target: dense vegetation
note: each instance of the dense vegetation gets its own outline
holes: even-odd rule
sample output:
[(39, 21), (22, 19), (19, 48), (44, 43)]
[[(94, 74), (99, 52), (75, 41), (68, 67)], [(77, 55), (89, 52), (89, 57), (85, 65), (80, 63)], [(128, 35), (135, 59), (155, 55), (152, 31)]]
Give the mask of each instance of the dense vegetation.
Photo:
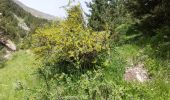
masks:
[[(84, 20), (82, 10), (80, 5), (73, 6), (68, 9), (67, 8), (68, 18), (52, 22), (42, 26), (36, 27), (24, 44), (23, 49), (15, 52), (12, 58), (7, 61), (2, 63), (4, 67), (0, 67), (0, 99), (9, 100), (21, 99), (32, 100), (101, 100), (170, 100), (170, 40), (169, 13), (170, 9), (168, 0), (94, 0), (87, 6), (91, 8), (91, 15), (88, 15), (88, 23), (86, 24)], [(149, 80), (142, 83), (135, 81), (125, 81), (124, 75), (127, 68), (132, 67), (140, 63), (143, 64), (149, 75)], [(37, 25), (31, 21), (30, 25)]]
[[(34, 31), (38, 26), (42, 26), (44, 24), (49, 22), (45, 19), (43, 19), (35, 17), (29, 13), (24, 10), (11, 0), (0, 0), (0, 41), (1, 41), (2, 41), (1, 38), (5, 38), (7, 41), (7, 39), (11, 40), (15, 45), (16, 43), (17, 49), (21, 49), (22, 48), (27, 46), (23, 45), (24, 44), (27, 42), (29, 43), (29, 41), (28, 41), (30, 33), (34, 32)], [(4, 61), (3, 57), (5, 53), (6, 50), (2, 44), (1, 46), (1, 42), (0, 42), (0, 64), (2, 64)], [(1, 68), (1, 65), (0, 66)]]
[(33, 16), (29, 13), (25, 11), (11, 0), (0, 0), (0, 12), (2, 15), (0, 17), (1, 18), (0, 23), (0, 31), (4, 32), (3, 33), (3, 35), (7, 36), (12, 39), (16, 41), (16, 42), (27, 35), (28, 32), (20, 27), (18, 25), (19, 22), (15, 16), (16, 16), (21, 19), (19, 20), (24, 20), (24, 21), (29, 28), (31, 28), (31, 32), (32, 31), (37, 27), (42, 24), (47, 22), (47, 20), (43, 19), (37, 18)]

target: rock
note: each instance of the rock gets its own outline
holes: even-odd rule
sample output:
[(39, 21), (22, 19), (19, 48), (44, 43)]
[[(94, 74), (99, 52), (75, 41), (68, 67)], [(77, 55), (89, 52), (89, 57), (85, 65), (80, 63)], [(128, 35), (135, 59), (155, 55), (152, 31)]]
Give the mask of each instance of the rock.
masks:
[(14, 14), (13, 14), (16, 19), (18, 22), (18, 26), (24, 30), (29, 32), (30, 30), (30, 29), (24, 21), (25, 20), (21, 18)]
[(26, 31), (30, 31), (30, 28), (25, 24), (27, 23), (21, 22), (17, 24), (19, 25), (18, 26), (22, 28), (22, 29)]
[(125, 80), (130, 82), (131, 81), (137, 81), (142, 83), (150, 79), (149, 78), (147, 71), (144, 69), (144, 64), (137, 64), (137, 65), (126, 69), (124, 76)]
[(16, 51), (16, 46), (11, 40), (7, 40), (6, 43), (6, 45), (10, 50), (15, 51)]
[(16, 51), (16, 46), (10, 39), (4, 38), (0, 38), (0, 43), (4, 45), (8, 50), (12, 51)]

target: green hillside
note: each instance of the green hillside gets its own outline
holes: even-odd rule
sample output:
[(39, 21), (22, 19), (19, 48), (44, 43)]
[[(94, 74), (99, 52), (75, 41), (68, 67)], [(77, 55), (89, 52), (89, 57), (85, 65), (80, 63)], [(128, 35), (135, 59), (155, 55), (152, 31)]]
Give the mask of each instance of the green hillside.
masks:
[[(0, 22), (0, 34), (14, 41), (17, 46), (17, 50), (8, 50), (8, 42), (5, 49), (3, 43), (1, 42), (0, 48), (1, 50), (0, 55), (4, 55), (0, 59), (0, 100), (81, 100), (170, 100), (170, 22), (170, 4), (168, 0), (94, 0), (86, 5), (90, 8), (91, 13), (88, 17), (88, 22), (83, 18), (84, 14), (80, 4), (72, 6), (69, 5), (71, 1), (68, 3), (68, 7), (66, 10), (68, 14), (67, 18), (51, 22), (44, 19), (36, 18), (11, 1), (7, 0), (1, 0), (0, 3)], [(23, 26), (27, 25), (30, 29), (30, 31), (25, 30), (17, 23), (22, 23)], [(0, 38), (0, 39), (5, 40), (4, 38)]]
[[(15, 40), (16, 41), (20, 40), (20, 38), (22, 38), (28, 34), (26, 33), (30, 33), (26, 31), (25, 30), (18, 26), (18, 24), (22, 19), (24, 24), (25, 23), (31, 30), (29, 31), (32, 31), (38, 26), (48, 21), (45, 19), (43, 19), (35, 17), (29, 13), (24, 10), (16, 4), (11, 0), (0, 0), (0, 14), (1, 12), (0, 19), (0, 27), (1, 35), (4, 35), (9, 37), (10, 38)], [(16, 15), (17, 17), (17, 18), (15, 17)], [(19, 18), (19, 20), (16, 19)]]

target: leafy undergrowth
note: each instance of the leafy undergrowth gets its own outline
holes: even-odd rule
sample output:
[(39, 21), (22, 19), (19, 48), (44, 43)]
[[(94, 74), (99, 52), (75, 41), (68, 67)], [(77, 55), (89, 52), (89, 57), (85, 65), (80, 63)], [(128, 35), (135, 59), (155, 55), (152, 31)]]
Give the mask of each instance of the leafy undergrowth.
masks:
[[(0, 98), (3, 100), (16, 100), (32, 98), (36, 100), (51, 100), (55, 99), (70, 100), (84, 100), (97, 99), (95, 100), (109, 99), (113, 100), (114, 99), (120, 100), (131, 99), (138, 100), (142, 99), (147, 100), (168, 100), (170, 97), (170, 88), (169, 84), (170, 84), (168, 73), (169, 71), (168, 67), (169, 63), (168, 61), (159, 60), (151, 56), (148, 56), (146, 50), (149, 47), (142, 48), (136, 45), (132, 44), (122, 44), (124, 45), (117, 46), (113, 49), (112, 53), (111, 62), (109, 66), (104, 68), (101, 68), (95, 71), (89, 71), (83, 74), (77, 78), (74, 76), (69, 76), (66, 74), (57, 74), (52, 78), (45, 81), (40, 81), (35, 73), (37, 69), (37, 63), (33, 54), (25, 51), (19, 51), (13, 54), (13, 58), (5, 63), (3, 68), (0, 69)], [(131, 63), (136, 63), (142, 61), (145, 65), (145, 67), (149, 72), (151, 79), (147, 82), (142, 84), (134, 82), (128, 83), (123, 80), (124, 71), (126, 67), (131, 65)], [(47, 89), (47, 83), (49, 87)]]
[(36, 77), (33, 74), (35, 70), (36, 66), (35, 65), (36, 61), (35, 63), (34, 55), (25, 51), (19, 51), (15, 53), (14, 52), (12, 59), (8, 61), (4, 64), (3, 68), (0, 69), (0, 99), (3, 100), (21, 100), (21, 98), (25, 98), (27, 92), (24, 88), (30, 87), (28, 88), (31, 88), (29, 89), (34, 88), (34, 86), (38, 84)]
[[(124, 67), (130, 67), (133, 65), (131, 64), (136, 64), (140, 62), (144, 63), (145, 66), (144, 66), (148, 71), (150, 78), (151, 79), (147, 82), (140, 84), (141, 83), (129, 82), (131, 83), (121, 82), (120, 84), (125, 87), (127, 91), (126, 90), (125, 94), (129, 95), (131, 99), (140, 100), (138, 99), (151, 100), (166, 100), (170, 99), (170, 85), (169, 87), (170, 82), (170, 78), (169, 74), (170, 70), (170, 62), (167, 58), (167, 60), (158, 58), (153, 55), (151, 55), (153, 50), (153, 49), (148, 46), (140, 47), (141, 46), (134, 44), (136, 43), (128, 43), (130, 44), (125, 44), (118, 46), (115, 48), (116, 52), (118, 52), (120, 58), (122, 58), (125, 60), (126, 64)], [(120, 75), (119, 73), (116, 75)], [(120, 65), (115, 65), (118, 66)]]
[[(43, 85), (36, 90), (39, 92), (33, 92), (32, 97), (38, 100), (54, 100), (52, 99), (63, 100), (106, 100), (104, 99), (113, 100), (166, 100), (170, 99), (170, 87), (169, 85), (170, 83), (168, 75), (169, 70), (168, 68), (169, 63), (168, 61), (164, 62), (155, 58), (152, 56), (148, 56), (149, 52), (146, 52), (147, 47), (142, 48), (134, 44), (122, 44), (124, 45), (117, 46), (112, 50), (111, 57), (111, 61), (108, 67), (100, 68), (94, 71), (89, 71), (79, 76), (74, 76), (76, 75), (69, 76), (66, 74), (59, 74), (61, 73), (56, 74), (53, 78), (49, 79), (47, 79), (47, 82), (42, 83)], [(131, 64), (137, 63), (142, 61), (145, 65), (145, 67), (148, 71), (150, 76), (150, 80), (147, 82), (140, 84), (142, 83), (134, 82), (125, 82), (124, 79), (124, 75), (125, 69), (126, 67), (130, 67)], [(162, 66), (167, 66), (165, 67)], [(48, 83), (48, 88), (47, 86)]]
[[(24, 99), (47, 100), (94, 100), (102, 100), (106, 99), (113, 100), (131, 100), (129, 99), (138, 100), (166, 100), (170, 99), (170, 77), (169, 73), (170, 69), (170, 63), (168, 59), (163, 59), (155, 57), (151, 51), (154, 49), (149, 46), (140, 46), (135, 43), (124, 43), (120, 45), (114, 45), (111, 51), (110, 63), (102, 64), (107, 66), (103, 67), (103, 66), (98, 69), (92, 71), (88, 71), (80, 76), (72, 75), (70, 76), (66, 74), (62, 73), (57, 73), (49, 79), (47, 79), (47, 76), (43, 76), (41, 72), (37, 75), (37, 68), (39, 68), (37, 61), (34, 54), (29, 51), (19, 51), (13, 54), (13, 58), (6, 62), (2, 68), (1, 66), (0, 73), (0, 99), (5, 100), (17, 100)], [(140, 62), (144, 63), (146, 69), (147, 69), (150, 76), (150, 80), (144, 83), (132, 82), (124, 82), (124, 74), (126, 67), (130, 67), (133, 64), (139, 63)], [(40, 75), (43, 78), (37, 76)]]

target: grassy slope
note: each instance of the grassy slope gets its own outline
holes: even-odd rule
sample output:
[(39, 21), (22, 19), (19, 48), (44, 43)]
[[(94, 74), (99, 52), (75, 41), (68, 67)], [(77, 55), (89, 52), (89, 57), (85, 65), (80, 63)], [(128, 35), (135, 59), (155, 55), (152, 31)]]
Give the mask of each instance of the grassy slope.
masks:
[(30, 53), (26, 53), (25, 51), (20, 51), (13, 54), (13, 59), (12, 59), (7, 62), (6, 62), (4, 67), (0, 69), (0, 99), (3, 100), (11, 100), (15, 99), (18, 100), (25, 97), (22, 97), (25, 95), (26, 91), (22, 90), (22, 87), (26, 88), (25, 87), (25, 86), (34, 88), (33, 87), (37, 84), (36, 78), (32, 75), (35, 70), (35, 66), (36, 67), (34, 63), (35, 63), (34, 57), (35, 56)]
[[(166, 61), (162, 60), (150, 55), (148, 49), (152, 49), (147, 46), (142, 47), (131, 42), (127, 43), (128, 42), (123, 42), (122, 44), (115, 46), (114, 45), (114, 49), (112, 57), (112, 62), (111, 67), (106, 68), (104, 71), (107, 80), (115, 82), (121, 87), (123, 87), (126, 91), (126, 97), (128, 94), (129, 98), (133, 98), (135, 100), (143, 99), (150, 100), (166, 100), (170, 99), (170, 79), (168, 75), (169, 70), (168, 68), (170, 64), (169, 60)], [(15, 53), (13, 59), (9, 60), (5, 65), (4, 68), (0, 68), (0, 98), (7, 100), (11, 100), (16, 99), (16, 100), (26, 98), (23, 96), (29, 96), (29, 92), (22, 88), (18, 83), (18, 81), (22, 83), (24, 88), (38, 89), (39, 87), (41, 90), (41, 83), (38, 83), (37, 79), (36, 78), (33, 74), (36, 68), (35, 64), (33, 64), (37, 62), (34, 59), (34, 55), (30, 53), (26, 53), (25, 51), (20, 51)], [(149, 73), (151, 76), (151, 81), (147, 82), (143, 84), (135, 83), (128, 83), (124, 82), (123, 77), (124, 72), (126, 66), (130, 66), (132, 64), (130, 63), (135, 63), (139, 62), (141, 61), (145, 64), (145, 68), (149, 71)], [(130, 39), (135, 37), (126, 37), (126, 39)], [(72, 85), (71, 84), (65, 86), (66, 88)], [(70, 91), (68, 95), (73, 93), (70, 93), (74, 91)], [(58, 88), (62, 88), (62, 86), (58, 86)]]
[[(170, 98), (170, 85), (169, 87), (170, 82), (168, 76), (169, 78), (168, 74), (170, 70), (167, 68), (169, 67), (168, 64), (170, 64), (170, 63), (164, 63), (157, 59), (153, 58), (152, 57), (145, 54), (144, 49), (148, 49), (146, 47), (142, 48), (139, 47), (135, 45), (131, 44), (125, 44), (121, 46), (116, 48), (118, 53), (119, 53), (119, 56), (125, 59), (126, 63), (126, 66), (124, 67), (128, 67), (133, 63), (137, 63), (141, 61), (145, 64), (145, 69), (147, 69), (150, 75), (151, 79), (150, 81), (143, 84), (135, 83), (125, 83), (125, 87), (129, 88), (127, 92), (129, 92), (129, 94), (133, 95), (133, 98), (140, 99), (157, 100), (169, 100)], [(164, 66), (166, 66), (165, 68), (161, 68)]]
[[(123, 67), (128, 67), (132, 64), (138, 63), (139, 62), (143, 62), (145, 66), (145, 67), (148, 71), (151, 79), (150, 81), (143, 84), (133, 83), (124, 83), (125, 87), (129, 88), (127, 92), (129, 92), (129, 96), (131, 94), (137, 99), (160, 100), (169, 100), (170, 98), (170, 78), (169, 74), (170, 70), (170, 60), (166, 59), (162, 59), (158, 57), (157, 57), (153, 54), (154, 48), (151, 48), (149, 43), (148, 41), (144, 41), (146, 45), (148, 42), (148, 45), (147, 46), (142, 44), (140, 44), (140, 40), (137, 39), (136, 41), (128, 41), (137, 38), (134, 36), (125, 36), (125, 41), (121, 44), (115, 47), (115, 51), (118, 53), (120, 58), (125, 61), (126, 65)], [(120, 76), (122, 74), (120, 73), (116, 74)], [(121, 84), (123, 85), (122, 82)]]

